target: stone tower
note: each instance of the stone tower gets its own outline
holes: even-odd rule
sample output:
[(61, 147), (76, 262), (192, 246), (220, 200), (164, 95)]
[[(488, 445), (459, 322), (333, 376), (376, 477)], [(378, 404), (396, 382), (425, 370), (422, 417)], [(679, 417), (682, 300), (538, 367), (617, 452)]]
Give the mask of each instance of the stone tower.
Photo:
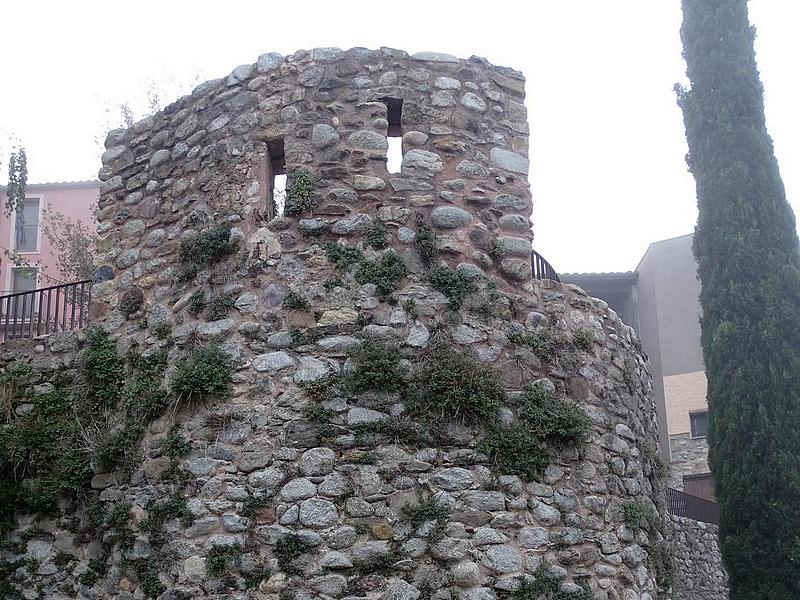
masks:
[[(116, 339), (121, 352), (168, 353), (167, 382), (194, 347), (222, 348), (234, 365), (233, 392), (228, 399), (179, 404), (149, 425), (142, 441), (144, 461), (127, 482), (99, 472), (92, 481), (104, 501), (130, 500), (137, 538), (133, 550), (111, 554), (114, 569), (97, 584), (107, 597), (345, 598), (480, 600), (559, 589), (571, 599), (655, 599), (664, 542), (655, 417), (649, 373), (634, 335), (606, 305), (572, 286), (531, 279), (531, 203), (524, 84), (521, 74), (474, 56), (466, 61), (444, 54), (323, 48), (283, 57), (268, 53), (126, 129), (111, 131), (105, 144), (99, 217), (101, 241), (91, 317)], [(533, 459), (531, 438), (517, 437), (528, 401), (546, 412), (558, 401), (580, 409), (589, 426), (582, 442), (555, 447), (540, 469), (519, 468)], [(188, 501), (192, 524), (168, 521), (169, 551), (157, 550), (140, 525), (167, 492)], [(179, 464), (187, 479), (164, 492), (165, 438), (177, 431), (192, 447)], [(402, 139), (402, 167), (390, 174), (386, 156), (393, 137)], [(131, 553), (153, 565), (148, 571), (125, 569)], [(277, 176), (289, 174), (285, 202), (275, 193)], [(493, 405), (499, 385), (504, 400)]]

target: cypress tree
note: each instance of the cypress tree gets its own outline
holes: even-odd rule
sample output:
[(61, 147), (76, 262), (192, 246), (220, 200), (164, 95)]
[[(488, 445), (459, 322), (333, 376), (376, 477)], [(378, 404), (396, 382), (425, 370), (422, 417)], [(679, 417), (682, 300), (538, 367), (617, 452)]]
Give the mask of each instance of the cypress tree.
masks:
[(766, 130), (762, 89), (753, 49), (754, 31), (748, 23), (747, 0), (682, 0), (683, 22), (681, 34), (691, 89), (678, 88), (678, 100), (683, 112), (689, 151), (687, 162), (696, 182), (699, 216), (693, 244), (701, 282), (702, 339), (708, 382), (709, 424), (709, 459), (720, 509), (720, 545), (729, 575), (731, 600), (763, 600), (767, 598), (800, 598), (800, 252), (793, 213), (787, 202), (771, 139)]

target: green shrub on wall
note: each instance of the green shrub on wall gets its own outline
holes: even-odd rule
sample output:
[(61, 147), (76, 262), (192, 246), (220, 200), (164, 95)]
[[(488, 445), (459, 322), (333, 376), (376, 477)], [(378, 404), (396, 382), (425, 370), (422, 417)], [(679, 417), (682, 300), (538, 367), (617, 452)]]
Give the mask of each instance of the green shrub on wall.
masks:
[(170, 389), (176, 401), (184, 403), (192, 403), (202, 401), (212, 397), (219, 398), (226, 398), (231, 392), (230, 382), (233, 370), (229, 357), (217, 346), (210, 346), (193, 350), (191, 354), (178, 363), (176, 370), (171, 382)]

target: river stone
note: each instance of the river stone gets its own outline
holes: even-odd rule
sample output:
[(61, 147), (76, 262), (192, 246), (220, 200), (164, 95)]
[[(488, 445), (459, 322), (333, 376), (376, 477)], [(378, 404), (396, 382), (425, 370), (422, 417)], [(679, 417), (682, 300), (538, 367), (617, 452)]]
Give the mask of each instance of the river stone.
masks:
[(294, 502), (315, 496), (318, 487), (312, 483), (308, 478), (297, 478), (286, 483), (280, 491), (279, 495), (281, 499), (287, 502)]
[(527, 157), (521, 155), (505, 149), (495, 147), (490, 150), (490, 159), (493, 165), (506, 170), (527, 175), (529, 167), (529, 161)]
[(329, 474), (333, 469), (335, 461), (335, 452), (329, 448), (319, 447), (307, 450), (300, 458), (299, 467), (301, 473), (306, 476), (317, 476)]
[(401, 168), (403, 172), (409, 171), (415, 173), (419, 173), (423, 175), (430, 176), (443, 170), (443, 165), (441, 159), (438, 154), (429, 151), (418, 149), (412, 149), (404, 155)]
[(386, 137), (370, 130), (363, 130), (352, 133), (348, 138), (349, 145), (359, 148), (386, 151), (388, 148), (388, 141)]
[(360, 175), (354, 175), (353, 188), (360, 191), (381, 190), (385, 189), (386, 185), (385, 181), (381, 178), (377, 177)]
[(296, 383), (307, 383), (319, 380), (328, 375), (331, 370), (328, 364), (318, 359), (311, 357), (300, 357), (300, 365), (293, 376)]
[(434, 475), (431, 479), (432, 483), (443, 489), (448, 491), (463, 490), (469, 488), (474, 482), (474, 478), (472, 474), (469, 470), (459, 467), (452, 467), (443, 469)]
[(506, 236), (498, 236), (495, 240), (495, 248), (497, 253), (502, 256), (510, 255), (530, 257), (532, 249), (530, 241), (528, 239)]
[(430, 214), (430, 219), (433, 225), (440, 228), (456, 228), (464, 226), (472, 221), (472, 215), (465, 210), (454, 206), (440, 206), (433, 209)]
[(256, 65), (256, 69), (260, 72), (267, 72), (276, 69), (282, 64), (283, 60), (282, 54), (274, 53), (266, 53), (259, 56)]
[(454, 584), (460, 587), (468, 588), (477, 585), (480, 581), (480, 568), (477, 563), (469, 561), (463, 561), (458, 563), (451, 568), (451, 574)]
[(339, 140), (339, 135), (333, 127), (327, 124), (317, 124), (312, 128), (311, 141), (312, 146), (318, 149), (323, 149), (336, 144)]
[(512, 546), (508, 545), (496, 545), (487, 549), (482, 560), (483, 564), (496, 573), (510, 573), (522, 570), (522, 561), (518, 550)]
[(326, 528), (335, 524), (338, 518), (338, 513), (336, 507), (332, 502), (318, 498), (309, 498), (300, 504), (299, 520), (304, 526), (316, 529)]
[(238, 323), (233, 319), (228, 318), (198, 325), (197, 331), (198, 337), (204, 340), (213, 341), (221, 340), (227, 337), (232, 333)]
[(549, 535), (548, 530), (542, 527), (524, 527), (517, 533), (517, 541), (520, 547), (525, 548), (537, 548), (549, 542)]
[(295, 361), (288, 353), (281, 351), (277, 351), (259, 355), (253, 358), (252, 363), (253, 368), (257, 371), (262, 372), (266, 371), (271, 372), (276, 372), (291, 367), (295, 365)]
[(467, 108), (473, 110), (480, 112), (484, 112), (486, 110), (487, 106), (485, 101), (477, 95), (472, 92), (466, 92), (461, 99), (461, 104)]
[(401, 579), (390, 584), (386, 589), (383, 596), (383, 600), (416, 600), (420, 597), (421, 593), (417, 588)]
[(357, 214), (348, 218), (340, 219), (334, 223), (331, 230), (333, 234), (342, 235), (365, 234), (369, 232), (373, 225), (373, 220), (371, 216), (367, 214)]

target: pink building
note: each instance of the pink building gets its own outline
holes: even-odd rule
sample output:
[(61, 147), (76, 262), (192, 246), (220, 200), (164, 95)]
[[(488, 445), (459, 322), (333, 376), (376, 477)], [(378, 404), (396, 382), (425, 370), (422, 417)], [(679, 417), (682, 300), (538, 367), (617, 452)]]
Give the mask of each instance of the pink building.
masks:
[[(56, 252), (43, 232), (43, 224), (50, 214), (59, 213), (71, 222), (82, 221), (93, 233), (95, 226), (94, 209), (97, 203), (99, 183), (95, 181), (31, 184), (27, 186), (25, 203), (22, 214), (13, 214), (9, 217), (5, 213), (6, 200), (5, 187), (0, 187), (0, 235), (0, 247), (2, 251), (0, 258), (0, 288), (3, 294), (30, 290), (69, 282), (63, 281), (56, 266)], [(30, 264), (37, 266), (35, 278), (25, 277), (25, 272), (15, 266), (8, 256), (6, 251), (15, 251)]]

